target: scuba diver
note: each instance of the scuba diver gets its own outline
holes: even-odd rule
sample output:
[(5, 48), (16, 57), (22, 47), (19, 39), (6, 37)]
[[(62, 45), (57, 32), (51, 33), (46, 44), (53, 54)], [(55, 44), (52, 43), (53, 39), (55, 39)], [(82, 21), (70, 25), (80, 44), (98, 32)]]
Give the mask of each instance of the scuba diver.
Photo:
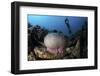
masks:
[(66, 18), (65, 21), (65, 23), (69, 31), (69, 34), (73, 34), (72, 33), (69, 22), (68, 18)]

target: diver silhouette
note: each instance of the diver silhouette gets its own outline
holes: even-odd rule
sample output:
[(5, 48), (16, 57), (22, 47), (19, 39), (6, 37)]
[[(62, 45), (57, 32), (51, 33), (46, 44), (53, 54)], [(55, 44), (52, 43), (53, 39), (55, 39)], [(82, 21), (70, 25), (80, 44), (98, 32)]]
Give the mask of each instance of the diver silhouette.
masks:
[(69, 31), (69, 34), (73, 34), (72, 33), (69, 22), (68, 18), (66, 18), (65, 21), (65, 23)]

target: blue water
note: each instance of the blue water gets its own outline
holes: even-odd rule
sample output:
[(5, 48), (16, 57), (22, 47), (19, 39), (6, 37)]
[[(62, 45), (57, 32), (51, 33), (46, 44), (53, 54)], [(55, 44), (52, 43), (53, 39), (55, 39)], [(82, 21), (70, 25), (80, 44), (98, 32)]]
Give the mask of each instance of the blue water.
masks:
[(81, 26), (85, 24), (85, 22), (89, 22), (87, 20), (89, 19), (86, 17), (70, 16), (52, 16), (38, 15), (28, 15), (28, 23), (29, 23), (33, 26), (39, 25), (40, 26), (43, 28), (45, 28), (49, 30), (55, 30), (56, 29), (58, 31), (62, 31), (64, 34), (65, 35), (69, 36), (70, 35), (69, 32), (68, 28), (65, 23), (65, 19), (68, 18), (70, 26), (72, 33), (74, 33), (81, 29), (83, 27)]

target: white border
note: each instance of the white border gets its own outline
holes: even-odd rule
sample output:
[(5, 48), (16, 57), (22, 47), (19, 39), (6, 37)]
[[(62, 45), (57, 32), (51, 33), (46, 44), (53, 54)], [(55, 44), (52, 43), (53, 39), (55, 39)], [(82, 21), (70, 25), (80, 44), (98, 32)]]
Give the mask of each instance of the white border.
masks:
[[(81, 10), (65, 9), (50, 8), (34, 7), (29, 7), (21, 6), (20, 9), (20, 70), (38, 69), (54, 68), (69, 67), (73, 67), (88, 66), (94, 66), (94, 11), (90, 10), (83, 10), (79, 9)], [(71, 59), (61, 60), (54, 60), (38, 61), (27, 61), (27, 39), (28, 41), (27, 36), (27, 14), (33, 14), (48, 15), (53, 15), (68, 16), (84, 16), (86, 17), (87, 15), (88, 19), (88, 59), (73, 59), (69, 60)]]

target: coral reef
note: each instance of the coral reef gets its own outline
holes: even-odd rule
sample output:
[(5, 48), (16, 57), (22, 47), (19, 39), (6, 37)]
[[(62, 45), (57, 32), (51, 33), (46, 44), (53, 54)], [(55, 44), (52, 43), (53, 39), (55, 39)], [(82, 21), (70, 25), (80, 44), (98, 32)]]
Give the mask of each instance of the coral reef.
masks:
[[(61, 59), (71, 59), (86, 58), (88, 57), (87, 42), (87, 27), (83, 27), (82, 25), (82, 29), (78, 30), (77, 32), (72, 34), (72, 33), (71, 31), (71, 36), (69, 37), (64, 35), (63, 32), (59, 31), (55, 29), (51, 31), (46, 29), (47, 28), (43, 28), (38, 25), (37, 25), (33, 27), (32, 25), (28, 24), (29, 25), (28, 30), (28, 61), (42, 60), (46, 60)], [(71, 30), (70, 28), (69, 32)], [(85, 25), (87, 25), (86, 23)]]
[(57, 55), (58, 55), (62, 57), (64, 53), (65, 47), (67, 45), (67, 41), (63, 34), (57, 33), (50, 33), (47, 35), (46, 36), (44, 39), (44, 43), (47, 48), (47, 52), (48, 50), (49, 52), (54, 54)]

